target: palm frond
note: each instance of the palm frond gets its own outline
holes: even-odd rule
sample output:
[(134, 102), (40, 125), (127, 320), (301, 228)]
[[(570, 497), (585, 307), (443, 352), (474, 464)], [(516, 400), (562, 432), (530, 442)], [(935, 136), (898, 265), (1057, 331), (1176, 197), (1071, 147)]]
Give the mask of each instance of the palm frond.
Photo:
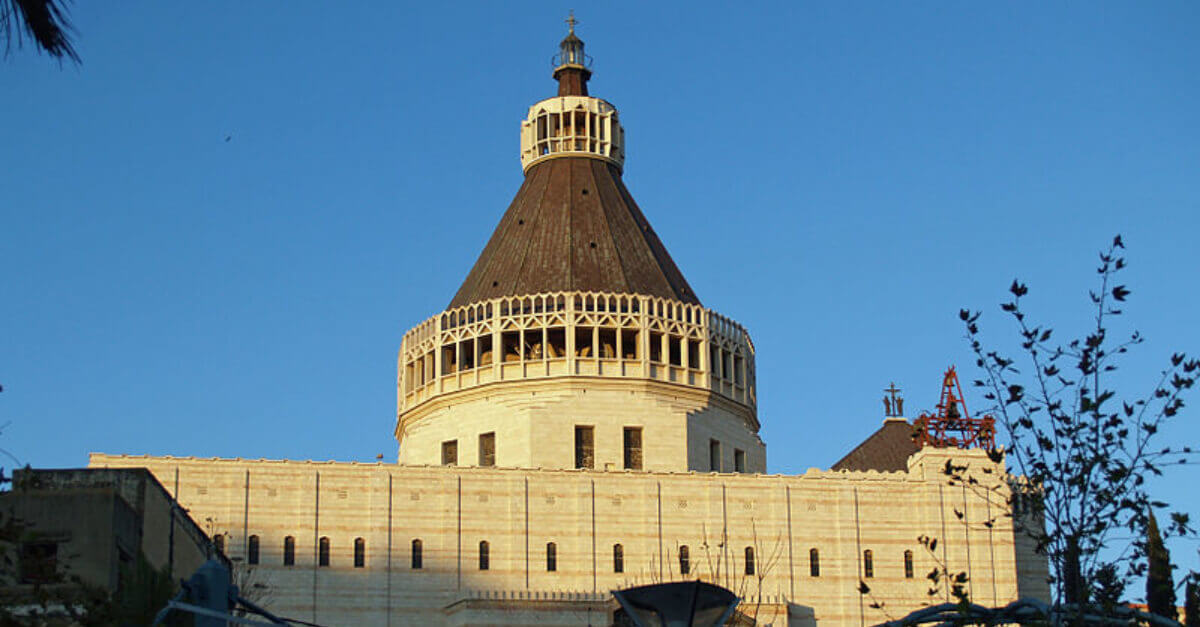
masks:
[(67, 13), (61, 0), (0, 0), (0, 29), (6, 41), (6, 54), (10, 51), (14, 42), (19, 48), (27, 37), (32, 40), (37, 48), (60, 60), (64, 58), (80, 63), (80, 58), (73, 45), (68, 34), (72, 29)]

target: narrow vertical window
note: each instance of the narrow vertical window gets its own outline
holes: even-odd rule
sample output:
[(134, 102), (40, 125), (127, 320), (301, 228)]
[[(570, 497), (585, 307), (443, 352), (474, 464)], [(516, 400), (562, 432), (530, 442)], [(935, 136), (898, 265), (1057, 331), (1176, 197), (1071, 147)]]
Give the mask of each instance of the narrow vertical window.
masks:
[(863, 572), (864, 578), (873, 578), (873, 554), (871, 550), (865, 550), (863, 554)]
[(479, 435), (479, 466), (495, 466), (496, 462), (495, 457), (495, 453), (496, 437), (494, 432)]
[(744, 552), (745, 556), (744, 571), (744, 575), (754, 575), (756, 571), (755, 554), (753, 547), (746, 547)]
[(219, 554), (225, 554), (225, 539), (223, 534), (218, 534), (213, 537), (213, 543), (215, 551)]
[(355, 539), (354, 544), (354, 568), (365, 568), (365, 540), (360, 537)]
[(295, 563), (295, 539), (291, 536), (287, 536), (284, 540), (283, 563), (284, 566), (293, 566)]
[(252, 535), (248, 537), (247, 554), (247, 563), (253, 565), (259, 564), (260, 556), (260, 543), (258, 535)]
[(546, 570), (550, 572), (555, 572), (557, 569), (557, 548), (555, 542), (551, 542), (546, 544)]
[(642, 470), (643, 465), (642, 454), (642, 427), (624, 427), (624, 469)]
[(734, 449), (734, 471), (740, 473), (745, 473), (745, 451), (738, 449)]
[(905, 577), (910, 579), (914, 577), (914, 573), (913, 554), (911, 550), (906, 550), (904, 553), (904, 569)]
[(711, 471), (721, 471), (721, 458), (720, 443), (714, 439), (710, 439), (709, 446), (710, 468)]
[(686, 575), (690, 574), (690, 553), (688, 545), (683, 545), (679, 547), (678, 554), (680, 574), (682, 575)]
[(322, 537), (319, 539), (318, 552), (318, 566), (323, 567), (328, 567), (330, 564), (330, 541), (328, 537)]
[(594, 451), (593, 447), (594, 435), (594, 429), (590, 426), (575, 426), (575, 468), (590, 469), (594, 467)]
[(820, 577), (820, 565), (818, 548), (811, 548), (809, 552), (810, 568), (810, 577)]
[(490, 566), (490, 544), (486, 541), (481, 541), (479, 544), (479, 551), (478, 560), (479, 570), (489, 570)]
[(411, 543), (411, 568), (415, 570), (423, 568), (423, 542), (419, 539), (413, 539)]
[(442, 465), (457, 465), (457, 440), (450, 440), (442, 443)]
[(619, 543), (613, 545), (613, 573), (624, 573), (624, 559), (623, 546)]

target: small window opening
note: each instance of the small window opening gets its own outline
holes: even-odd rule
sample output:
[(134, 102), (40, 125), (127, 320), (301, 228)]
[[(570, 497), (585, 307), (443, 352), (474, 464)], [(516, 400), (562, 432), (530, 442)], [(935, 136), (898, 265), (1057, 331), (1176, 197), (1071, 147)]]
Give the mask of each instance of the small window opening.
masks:
[(683, 545), (679, 547), (678, 554), (680, 574), (683, 575), (688, 575), (690, 572), (690, 553), (688, 545)]
[(642, 427), (624, 427), (624, 469), (641, 470), (643, 466), (642, 449)]
[(671, 335), (669, 340), (670, 358), (670, 365), (679, 366), (683, 365), (682, 358), (682, 342), (680, 337)]
[(745, 556), (744, 569), (744, 575), (755, 575), (756, 569), (754, 547), (746, 547), (744, 551)]
[(591, 426), (575, 426), (575, 467), (581, 469), (590, 469), (594, 467), (594, 451), (593, 447), (594, 435), (594, 428)]
[(494, 358), (493, 353), (492, 338), (490, 334), (478, 338), (479, 354), (479, 365), (482, 366), (490, 365), (492, 363)]
[(521, 357), (520, 344), (520, 332), (509, 331), (502, 334), (503, 360), (506, 363), (520, 361)]
[(651, 332), (650, 337), (650, 361), (658, 363), (662, 363), (663, 359), (662, 354), (662, 348), (663, 336), (661, 333)]
[(623, 546), (619, 543), (613, 545), (613, 573), (624, 573), (624, 557)]
[(411, 568), (415, 570), (423, 568), (423, 544), (421, 539), (413, 539), (411, 543)]
[(442, 352), (442, 370), (441, 375), (450, 374), (456, 371), (457, 357), (457, 344), (443, 345)]
[(625, 359), (638, 359), (638, 332), (633, 330), (621, 330), (622, 357)]
[(354, 544), (354, 568), (365, 568), (365, 540), (360, 537), (355, 539)]
[(710, 470), (712, 471), (721, 472), (721, 453), (719, 441), (710, 438), (709, 447), (709, 452)]
[(259, 564), (260, 556), (260, 543), (259, 536), (255, 535), (251, 535), (248, 539), (247, 548), (247, 563), (253, 565)]
[(225, 552), (225, 538), (223, 534), (218, 534), (213, 537), (213, 542), (216, 553), (223, 555)]
[(581, 190), (581, 194), (586, 196), (589, 192), (587, 188)]
[(593, 329), (589, 327), (577, 327), (575, 333), (575, 346), (576, 356), (585, 358), (594, 356), (593, 339)]
[(543, 358), (544, 351), (542, 330), (527, 330), (523, 332), (524, 341), (523, 346), (523, 352), (525, 360), (539, 360)]
[(58, 544), (54, 542), (30, 542), (21, 544), (20, 551), (20, 582), (31, 584), (53, 583), (57, 577), (57, 554)]
[(442, 465), (457, 465), (458, 459), (458, 453), (457, 440), (451, 440), (442, 442)]
[(904, 553), (904, 570), (905, 578), (912, 579), (914, 576), (913, 552), (907, 549)]
[(284, 566), (293, 566), (295, 563), (295, 539), (291, 536), (287, 536), (284, 540), (283, 563)]
[(566, 348), (565, 329), (561, 328), (552, 328), (547, 330), (548, 357), (553, 358), (561, 358), (566, 356)]
[(740, 473), (745, 473), (745, 451), (734, 448), (734, 471)]
[(600, 328), (598, 333), (599, 337), (599, 356), (606, 359), (615, 359), (617, 356), (616, 341), (617, 333), (615, 329)]
[(702, 366), (700, 364), (701, 352), (701, 343), (696, 340), (688, 340), (688, 367), (692, 369), (698, 369)]
[(459, 357), (459, 371), (474, 369), (475, 365), (475, 340), (466, 340), (459, 343), (458, 347)]
[(495, 450), (496, 440), (495, 432), (481, 434), (479, 437), (479, 466), (495, 466), (496, 462), (496, 454)]
[(735, 385), (742, 385), (744, 381), (743, 367), (744, 359), (741, 355), (735, 355), (734, 358), (733, 373), (733, 377)]
[(551, 542), (546, 544), (546, 570), (549, 572), (555, 572), (557, 569), (557, 548), (555, 542)]
[(478, 558), (479, 566), (479, 570), (489, 570), (490, 566), (490, 544), (486, 541), (481, 541), (479, 544), (479, 553)]
[(873, 564), (873, 553), (870, 549), (864, 551), (863, 556), (863, 572), (864, 578), (872, 578), (874, 573)]
[(330, 541), (328, 537), (322, 537), (319, 539), (318, 560), (318, 567), (328, 567), (330, 564)]
[(809, 552), (810, 568), (810, 577), (820, 577), (820, 566), (819, 553), (816, 548), (811, 548)]

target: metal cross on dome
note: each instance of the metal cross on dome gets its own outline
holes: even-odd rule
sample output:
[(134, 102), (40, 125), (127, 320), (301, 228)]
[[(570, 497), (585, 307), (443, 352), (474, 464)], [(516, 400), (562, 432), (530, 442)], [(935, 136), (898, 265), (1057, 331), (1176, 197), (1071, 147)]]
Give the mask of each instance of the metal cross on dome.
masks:
[(569, 12), (569, 17), (564, 21), (568, 24), (570, 33), (574, 33), (574, 28), (578, 22), (574, 16), (572, 8)]

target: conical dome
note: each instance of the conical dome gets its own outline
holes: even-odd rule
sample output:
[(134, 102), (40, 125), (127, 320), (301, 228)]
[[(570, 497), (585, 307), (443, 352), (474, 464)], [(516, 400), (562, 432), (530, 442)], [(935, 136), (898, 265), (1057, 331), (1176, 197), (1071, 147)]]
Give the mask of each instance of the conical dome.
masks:
[(449, 309), (496, 297), (564, 291), (584, 291), (637, 294), (662, 297), (699, 305), (699, 300), (624, 185), (615, 164), (581, 155), (546, 160), (531, 166), (522, 185), (479, 258), (451, 302)]

